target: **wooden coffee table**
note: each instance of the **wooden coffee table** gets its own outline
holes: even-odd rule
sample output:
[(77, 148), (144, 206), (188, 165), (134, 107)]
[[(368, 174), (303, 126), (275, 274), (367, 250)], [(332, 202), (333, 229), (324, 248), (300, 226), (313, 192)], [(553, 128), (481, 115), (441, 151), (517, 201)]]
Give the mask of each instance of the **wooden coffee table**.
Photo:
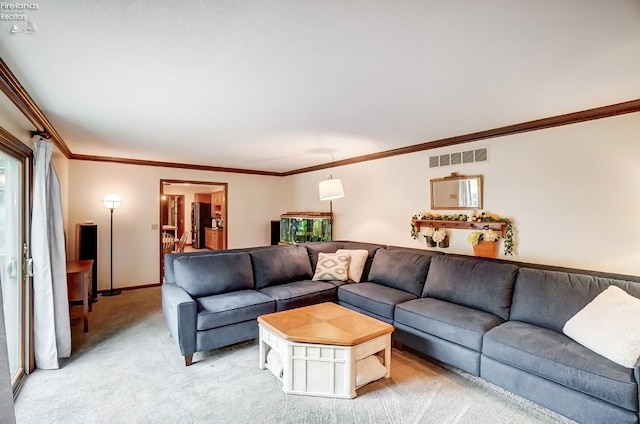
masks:
[(333, 303), (323, 303), (310, 306), (258, 316), (259, 332), (260, 360), (259, 365), (261, 369), (267, 368), (267, 353), (274, 348), (282, 362), (282, 375), (275, 375), (283, 381), (284, 393), (346, 398), (356, 398), (356, 362), (384, 350), (385, 379), (390, 377), (391, 351), (391, 334), (394, 329), (391, 325)]

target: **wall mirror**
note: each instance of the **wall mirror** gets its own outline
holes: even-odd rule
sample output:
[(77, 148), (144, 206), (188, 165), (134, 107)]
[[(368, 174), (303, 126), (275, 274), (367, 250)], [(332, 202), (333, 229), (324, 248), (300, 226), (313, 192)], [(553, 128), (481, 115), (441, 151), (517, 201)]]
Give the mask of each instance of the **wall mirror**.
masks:
[(482, 209), (483, 188), (482, 179), (482, 175), (478, 175), (464, 176), (453, 173), (451, 176), (437, 179), (431, 179), (431, 209)]

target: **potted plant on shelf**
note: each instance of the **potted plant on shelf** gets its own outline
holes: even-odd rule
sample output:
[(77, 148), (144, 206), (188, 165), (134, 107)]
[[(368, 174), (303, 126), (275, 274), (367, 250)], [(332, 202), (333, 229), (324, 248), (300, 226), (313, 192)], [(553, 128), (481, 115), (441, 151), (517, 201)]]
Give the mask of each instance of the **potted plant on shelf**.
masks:
[(445, 248), (449, 247), (449, 242), (447, 236), (446, 230), (443, 228), (439, 228), (433, 232), (432, 238), (433, 242), (437, 243), (439, 248)]
[(428, 247), (435, 247), (437, 242), (438, 241), (434, 240), (435, 228), (433, 227), (426, 227), (423, 234), (426, 240), (426, 243)]
[(477, 223), (487, 223), (496, 222), (504, 224), (504, 241), (503, 245), (504, 255), (513, 255), (515, 245), (514, 238), (514, 227), (513, 223), (510, 219), (493, 214), (483, 212), (478, 214), (471, 216), (470, 221)]
[(468, 238), (469, 243), (472, 245), (475, 256), (492, 258), (497, 258), (498, 245), (498, 241), (500, 238), (500, 234), (493, 230), (487, 228), (480, 231), (475, 231), (470, 234)]

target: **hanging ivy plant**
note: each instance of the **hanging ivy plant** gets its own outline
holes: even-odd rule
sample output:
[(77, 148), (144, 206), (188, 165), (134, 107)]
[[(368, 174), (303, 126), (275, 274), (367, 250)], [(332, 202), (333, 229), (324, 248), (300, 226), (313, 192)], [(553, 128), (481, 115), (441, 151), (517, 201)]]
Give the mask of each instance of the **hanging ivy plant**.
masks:
[(423, 213), (419, 213), (412, 216), (411, 225), (411, 237), (414, 239), (418, 239), (420, 232), (419, 228), (415, 225), (415, 220), (418, 220), (425, 219)]

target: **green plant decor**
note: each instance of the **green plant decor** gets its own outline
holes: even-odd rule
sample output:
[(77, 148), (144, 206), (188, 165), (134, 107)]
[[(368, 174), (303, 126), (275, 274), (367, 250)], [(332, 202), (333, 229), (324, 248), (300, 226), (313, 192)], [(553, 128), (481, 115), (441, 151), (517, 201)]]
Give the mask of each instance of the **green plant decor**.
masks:
[[(414, 222), (417, 220), (432, 220), (455, 221), (488, 222), (497, 222), (505, 224), (504, 235), (504, 255), (513, 255), (515, 245), (514, 242), (514, 230), (512, 220), (494, 214), (490, 214), (486, 212), (482, 212), (476, 215), (469, 216), (465, 214), (446, 214), (418, 213), (412, 216), (411, 225), (411, 237), (417, 240), (421, 232)], [(477, 237), (480, 237), (479, 233)]]
[(411, 237), (414, 239), (418, 239), (420, 232), (419, 228), (415, 225), (415, 220), (422, 220), (424, 215), (421, 213), (419, 213), (412, 216), (411, 225)]
[(511, 220), (507, 218), (501, 217), (497, 215), (484, 212), (472, 216), (470, 220), (473, 222), (497, 222), (505, 224), (504, 235), (504, 255), (513, 255), (514, 247), (514, 233), (513, 224)]
[(417, 220), (433, 220), (456, 221), (468, 221), (469, 219), (468, 215), (464, 214), (455, 214), (451, 215), (445, 214), (444, 215), (428, 213), (418, 213), (412, 216), (411, 225), (411, 238), (416, 239), (419, 237), (420, 231), (414, 222)]

